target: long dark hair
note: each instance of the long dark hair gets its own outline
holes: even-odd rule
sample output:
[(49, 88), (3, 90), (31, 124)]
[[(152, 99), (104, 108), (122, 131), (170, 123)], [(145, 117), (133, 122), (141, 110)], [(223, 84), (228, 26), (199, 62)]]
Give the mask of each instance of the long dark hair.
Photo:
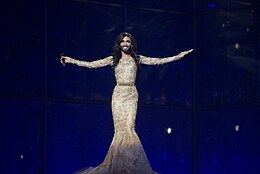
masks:
[(130, 51), (129, 53), (131, 57), (133, 57), (137, 65), (139, 65), (139, 56), (136, 54), (137, 50), (137, 44), (135, 39), (130, 33), (124, 32), (120, 34), (119, 34), (115, 40), (114, 42), (113, 51), (113, 63), (112, 67), (114, 67), (118, 64), (120, 59), (121, 59), (122, 55), (120, 44), (122, 42), (123, 38), (127, 36), (128, 37), (129, 37), (131, 41), (131, 45), (129, 49), (131, 49), (128, 51)]

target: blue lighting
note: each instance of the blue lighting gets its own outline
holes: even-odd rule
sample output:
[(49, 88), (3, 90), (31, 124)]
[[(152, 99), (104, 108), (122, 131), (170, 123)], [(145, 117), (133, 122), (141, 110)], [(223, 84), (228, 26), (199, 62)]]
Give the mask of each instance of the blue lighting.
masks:
[(166, 155), (167, 157), (166, 153), (167, 155), (166, 150), (166, 148), (163, 155), (163, 159), (165, 162), (166, 159)]
[(214, 8), (216, 7), (216, 4), (209, 4), (209, 7)]

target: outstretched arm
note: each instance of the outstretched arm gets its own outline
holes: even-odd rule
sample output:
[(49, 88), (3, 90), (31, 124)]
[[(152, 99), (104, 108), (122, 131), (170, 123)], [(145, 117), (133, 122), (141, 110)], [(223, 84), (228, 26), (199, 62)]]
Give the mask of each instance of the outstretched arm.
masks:
[(63, 65), (64, 67), (66, 63), (76, 64), (76, 65), (89, 68), (96, 68), (103, 67), (108, 65), (112, 65), (113, 58), (112, 57), (112, 56), (107, 57), (103, 59), (98, 60), (90, 62), (77, 60), (67, 56), (61, 56), (60, 61)]
[(154, 58), (142, 56), (140, 56), (140, 62), (141, 64), (152, 65), (160, 65), (171, 62), (178, 60), (179, 60), (185, 56), (187, 54), (188, 54), (194, 50), (192, 49), (191, 49), (187, 51), (184, 51), (175, 56), (163, 58)]

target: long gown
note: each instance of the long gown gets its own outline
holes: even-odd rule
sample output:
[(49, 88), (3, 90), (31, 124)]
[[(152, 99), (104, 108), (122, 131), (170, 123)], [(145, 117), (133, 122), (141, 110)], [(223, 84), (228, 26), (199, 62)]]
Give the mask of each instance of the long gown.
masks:
[[(112, 99), (112, 113), (114, 125), (114, 135), (113, 139), (103, 163), (96, 167), (88, 167), (75, 172), (75, 174), (157, 174), (152, 169), (150, 165), (144, 150), (137, 134), (135, 130), (135, 124), (137, 109), (138, 93), (135, 85), (137, 66), (133, 58), (129, 60), (120, 60), (116, 67), (114, 68), (116, 81), (116, 85), (113, 92)], [(70, 58), (68, 63), (70, 63), (89, 68), (96, 68), (103, 67), (108, 65), (112, 65), (113, 59), (111, 55), (109, 57), (91, 62), (81, 61), (74, 59)], [(140, 64), (153, 65), (158, 65), (174, 61), (176, 56), (164, 58), (151, 58), (143, 56), (140, 56)]]

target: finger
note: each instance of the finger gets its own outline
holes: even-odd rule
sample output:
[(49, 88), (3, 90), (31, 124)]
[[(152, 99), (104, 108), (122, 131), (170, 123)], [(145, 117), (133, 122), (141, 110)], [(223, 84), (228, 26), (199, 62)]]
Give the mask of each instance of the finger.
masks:
[(61, 57), (60, 61), (63, 66), (64, 68), (65, 66), (65, 59), (64, 61)]
[(66, 59), (70, 58), (67, 56), (61, 56), (61, 58)]
[(190, 53), (192, 51), (190, 50), (186, 51), (185, 50), (185, 55)]
[(66, 58), (61, 58), (61, 63), (64, 64), (66, 63)]

